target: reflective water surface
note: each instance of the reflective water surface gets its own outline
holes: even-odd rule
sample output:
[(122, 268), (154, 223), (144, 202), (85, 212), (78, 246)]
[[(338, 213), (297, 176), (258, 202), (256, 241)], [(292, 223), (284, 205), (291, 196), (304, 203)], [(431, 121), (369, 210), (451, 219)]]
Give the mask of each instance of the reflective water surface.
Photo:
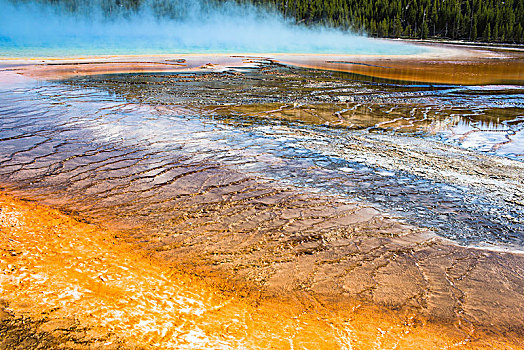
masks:
[[(522, 163), (503, 160), (522, 160), (524, 152), (523, 133), (524, 90), (518, 86), (485, 86), (471, 87), (380, 84), (361, 81), (350, 75), (295, 69), (266, 63), (260, 71), (235, 73), (113, 76), (88, 79), (88, 83), (96, 85), (132, 101), (153, 104), (159, 114), (152, 127), (157, 128), (159, 120), (172, 119), (169, 126), (162, 126), (163, 131), (174, 130), (165, 142), (172, 142), (179, 136), (181, 113), (184, 130), (189, 124), (195, 127), (191, 138), (197, 154), (210, 154), (214, 160), (236, 165), (237, 169), (311, 190), (363, 199), (387, 209), (418, 225), (431, 228), (448, 238), (464, 243), (506, 243), (522, 245), (522, 189), (519, 185)], [(202, 134), (193, 117), (196, 113), (204, 116), (203, 123), (212, 129)], [(193, 110), (179, 112), (181, 105)], [(84, 85), (82, 78), (71, 83)], [(228, 153), (217, 153), (225, 147)], [(191, 154), (184, 147), (183, 154)], [(475, 152), (462, 152), (462, 148)]]
[[(164, 261), (211, 274), (225, 274), (233, 281), (248, 281), (278, 293), (290, 290), (358, 298), (396, 309), (413, 309), (433, 321), (449, 325), (470, 340), (476, 328), (521, 335), (522, 320), (512, 310), (522, 308), (522, 260), (519, 254), (497, 254), (498, 250), (518, 252), (524, 250), (524, 91), (521, 86), (474, 86), (422, 85), (372, 82), (353, 75), (295, 68), (260, 60), (258, 68), (214, 72), (107, 75), (37, 83), (0, 90), (0, 183), (11, 192), (55, 207), (78, 218), (120, 231), (122, 237)], [(435, 239), (435, 234), (452, 242)], [(463, 248), (479, 246), (488, 250)]]
[[(43, 83), (40, 87), (3, 92), (2, 167), (4, 182), (30, 188), (51, 189), (88, 202), (91, 211), (105, 211), (106, 205), (125, 195), (136, 206), (147, 206), (159, 200), (147, 192), (171, 183), (180, 173), (207, 171), (218, 167), (242, 176), (256, 176), (320, 193), (341, 195), (353, 200), (357, 198), (386, 209), (417, 225), (434, 229), (440, 234), (464, 244), (508, 244), (520, 247), (523, 241), (522, 190), (518, 183), (523, 163), (504, 160), (498, 155), (518, 160), (523, 156), (521, 90), (512, 87), (501, 96), (498, 88), (495, 94), (472, 95), (472, 89), (451, 88), (413, 92), (413, 85), (401, 92), (398, 87), (366, 86), (354, 81), (351, 90), (363, 89), (353, 102), (312, 104), (315, 100), (340, 99), (350, 93), (336, 94), (336, 89), (320, 88), (332, 94), (318, 97), (314, 88), (300, 87), (308, 90), (305, 97), (286, 92), (293, 103), (236, 104), (247, 99), (275, 99), (281, 96), (244, 88), (253, 81), (233, 81), (224, 89), (221, 77), (211, 77), (199, 85), (192, 76), (183, 76), (190, 81), (175, 85), (173, 77), (141, 76), (103, 78), (104, 88), (111, 81), (125, 80), (123, 91), (127, 93), (127, 84), (137, 85), (137, 80), (159, 81), (161, 94), (151, 93), (157, 86), (139, 90), (138, 102), (142, 96), (150, 104), (130, 103), (102, 90), (80, 88), (59, 83)], [(478, 167), (484, 167), (490, 161), (490, 170), (479, 179), (469, 179)], [(234, 93), (228, 105), (212, 107), (230, 92)], [(502, 178), (488, 190), (474, 184)], [(459, 158), (458, 174), (446, 178), (447, 172), (456, 171), (457, 161), (447, 158)], [(468, 153), (447, 144), (484, 153)], [(172, 100), (184, 98), (184, 104), (171, 105)], [(265, 82), (255, 88), (271, 90)], [(506, 105), (514, 101), (508, 109), (500, 107), (501, 99)], [(129, 193), (145, 198), (137, 202)], [(505, 179), (501, 175), (508, 169), (512, 172)], [(404, 158), (398, 156), (399, 152), (412, 153)], [(401, 166), (394, 164), (401, 161), (408, 163)], [(389, 97), (387, 89), (395, 90)]]

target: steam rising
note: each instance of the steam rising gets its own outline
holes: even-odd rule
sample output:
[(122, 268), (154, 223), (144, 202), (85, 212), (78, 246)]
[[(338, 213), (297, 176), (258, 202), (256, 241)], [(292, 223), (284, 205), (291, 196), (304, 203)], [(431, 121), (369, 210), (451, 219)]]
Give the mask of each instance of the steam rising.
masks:
[(108, 1), (86, 1), (69, 8), (65, 6), (44, 4), (36, 1), (18, 1), (0, 0), (0, 56), (56, 56), (90, 54), (132, 54), (175, 53), (330, 53), (365, 54), (411, 54), (421, 52), (420, 48), (404, 44), (370, 39), (347, 32), (321, 27), (308, 27), (292, 23), (275, 12), (262, 10), (256, 7), (228, 2), (212, 5), (204, 1), (149, 0), (133, 10), (120, 7), (107, 8)]

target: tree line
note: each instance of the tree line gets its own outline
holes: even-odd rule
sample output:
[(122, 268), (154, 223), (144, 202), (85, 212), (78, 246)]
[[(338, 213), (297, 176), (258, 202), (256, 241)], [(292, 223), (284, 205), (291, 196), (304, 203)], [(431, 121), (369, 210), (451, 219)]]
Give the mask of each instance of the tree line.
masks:
[[(194, 8), (196, 3), (202, 9), (210, 10), (216, 5), (234, 2), (245, 5), (252, 5), (280, 12), (286, 18), (299, 24), (310, 25), (321, 25), (348, 30), (376, 37), (414, 38), (419, 39), (438, 38), (458, 40), (517, 43), (524, 43), (524, 0), (93, 0), (86, 3), (97, 3), (107, 13), (124, 10), (129, 11), (137, 10), (145, 3), (154, 8), (157, 14), (177, 18), (183, 17), (188, 8)], [(33, 0), (39, 2), (59, 4), (73, 10), (87, 0)], [(13, 0), (14, 1), (27, 2), (32, 0)]]
[(371, 36), (382, 37), (395, 37), (424, 39), (431, 38), (441, 38), (457, 40), (524, 43), (524, 0), (249, 0), (253, 3), (272, 7), (283, 13), (285, 17), (291, 18), (300, 23), (312, 24), (316, 23), (366, 33)]

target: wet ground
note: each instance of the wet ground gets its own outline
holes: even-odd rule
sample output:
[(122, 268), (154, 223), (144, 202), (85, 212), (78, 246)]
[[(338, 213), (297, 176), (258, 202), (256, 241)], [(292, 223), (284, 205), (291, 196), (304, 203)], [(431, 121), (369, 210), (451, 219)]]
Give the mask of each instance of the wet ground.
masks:
[[(521, 247), (524, 239), (523, 223), (522, 162), (511, 162), (524, 156), (523, 90), (520, 86), (491, 87), (433, 86), (368, 82), (354, 75), (297, 69), (260, 60), (261, 68), (220, 73), (197, 73), (169, 75), (147, 74), (106, 76), (76, 79), (68, 83), (101, 87), (129, 101), (153, 105), (161, 119), (180, 116), (179, 107), (190, 108), (181, 124), (187, 127), (194, 113), (203, 116), (209, 125), (224, 125), (225, 130), (193, 130), (206, 141), (192, 140), (195, 144), (189, 152), (214, 154), (216, 160), (218, 149), (209, 149), (209, 134), (215, 135), (211, 142), (227, 142), (227, 149), (221, 150), (218, 156), (222, 163), (242, 163), (242, 171), (266, 177), (299, 187), (366, 201), (395, 213), (413, 223), (439, 231), (441, 235), (466, 244), (507, 244)], [(255, 158), (239, 157), (247, 149)], [(176, 141), (172, 139), (164, 142), (187, 143), (184, 139)], [(173, 121), (168, 128), (179, 129)], [(159, 139), (170, 138), (164, 134)]]
[(430, 322), (416, 310), (394, 310), (335, 295), (314, 294), (307, 290), (286, 290), (271, 297), (250, 285), (244, 288), (230, 281), (212, 277), (195, 268), (185, 272), (167, 267), (164, 259), (156, 260), (137, 252), (134, 245), (122, 244), (117, 232), (81, 222), (50, 208), (0, 194), (0, 222), (2, 301), (0, 308), (0, 349), (45, 349), (54, 348), (77, 349), (146, 349), (151, 348), (200, 349), (283, 349), (290, 348), (349, 349), (397, 348), (426, 349), (432, 348), (519, 349), (519, 343), (513, 332), (504, 332), (503, 337), (494, 329), (487, 333), (468, 324), (457, 324), (458, 329), (434, 320)]
[[(264, 298), (306, 296), (316, 301), (300, 305), (330, 314), (336, 312), (352, 318), (343, 305), (375, 305), (409, 316), (424, 324), (438, 325), (452, 340), (440, 346), (514, 347), (523, 336), (524, 284), (524, 187), (524, 102), (522, 85), (472, 86), (404, 83), (366, 78), (358, 75), (284, 66), (270, 60), (253, 58), (256, 68), (239, 67), (225, 71), (202, 70), (197, 72), (91, 76), (0, 90), (2, 124), (0, 128), (0, 180), (5, 191), (55, 207), (79, 219), (113, 230), (117, 239), (131, 243), (147, 255), (187, 273), (197, 274), (215, 281), (227, 281), (226, 291), (241, 287)], [(388, 335), (405, 340), (394, 332)]]

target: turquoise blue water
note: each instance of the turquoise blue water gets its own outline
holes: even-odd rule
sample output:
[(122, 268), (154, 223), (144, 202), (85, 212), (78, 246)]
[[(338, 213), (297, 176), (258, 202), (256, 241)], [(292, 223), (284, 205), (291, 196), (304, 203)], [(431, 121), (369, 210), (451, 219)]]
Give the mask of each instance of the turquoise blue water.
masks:
[(409, 55), (421, 53), (426, 49), (414, 45), (370, 39), (337, 33), (338, 42), (326, 42), (319, 37), (316, 41), (308, 43), (300, 42), (268, 42), (261, 40), (252, 44), (244, 38), (237, 40), (233, 37), (216, 40), (186, 40), (182, 38), (158, 36), (136, 36), (116, 35), (118, 36), (55, 35), (47, 39), (43, 38), (35, 39), (31, 37), (0, 37), (0, 56), (7, 57), (54, 57), (92, 55), (131, 54), (171, 54), (194, 53), (316, 53), (339, 54), (386, 55)]
[(30, 3), (15, 5), (6, 0), (0, 0), (0, 56), (7, 57), (48, 56), (68, 56), (114, 54), (223, 53), (317, 53), (340, 54), (401, 55), (418, 54), (428, 49), (405, 43), (372, 39), (349, 32), (321, 27), (307, 27), (290, 23), (277, 14), (270, 14), (257, 12), (248, 7), (231, 6), (218, 9), (214, 12), (203, 14), (197, 11), (182, 19), (159, 18), (151, 14), (145, 8), (142, 12), (111, 18), (85, 12), (72, 14), (55, 7), (43, 6)]
[[(180, 54), (203, 53), (205, 54), (222, 53), (238, 54), (243, 53), (318, 53), (343, 54), (376, 55), (390, 55), (391, 53), (386, 50), (374, 50), (358, 49), (338, 50), (327, 48), (319, 48), (316, 50), (290, 50), (278, 49), (268, 50), (247, 48), (197, 46), (193, 47), (177, 46), (143, 46), (137, 47), (133, 45), (114, 46), (106, 45), (94, 45), (90, 46), (84, 45), (51, 45), (45, 46), (29, 45), (25, 46), (21, 44), (0, 43), (0, 57), (71, 57), (89, 55), (127, 55)], [(416, 48), (402, 48), (402, 52), (397, 54), (409, 55), (424, 52)]]

